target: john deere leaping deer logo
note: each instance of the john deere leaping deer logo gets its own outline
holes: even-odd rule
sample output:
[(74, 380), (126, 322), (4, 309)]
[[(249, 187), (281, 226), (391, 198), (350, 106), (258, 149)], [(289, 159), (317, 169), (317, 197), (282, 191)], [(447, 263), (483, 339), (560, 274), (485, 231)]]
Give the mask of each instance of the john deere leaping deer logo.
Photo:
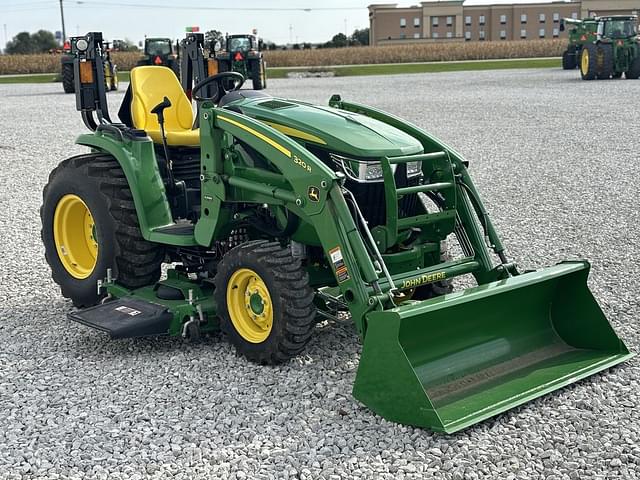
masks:
[(316, 202), (316, 203), (320, 201), (320, 193), (318, 188), (314, 186), (309, 186), (308, 189), (308, 196), (311, 202)]

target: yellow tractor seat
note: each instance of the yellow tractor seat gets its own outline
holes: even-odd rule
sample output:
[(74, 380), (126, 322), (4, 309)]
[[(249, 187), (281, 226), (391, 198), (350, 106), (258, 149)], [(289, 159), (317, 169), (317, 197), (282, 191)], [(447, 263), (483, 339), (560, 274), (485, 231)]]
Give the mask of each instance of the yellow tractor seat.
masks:
[(132, 95), (131, 110), (131, 115), (134, 127), (143, 130), (157, 143), (162, 143), (162, 137), (157, 116), (150, 111), (157, 105), (162, 102), (165, 96), (170, 100), (171, 104), (164, 112), (164, 127), (168, 146), (199, 146), (200, 142), (199, 129), (192, 129), (193, 123), (193, 113), (191, 103), (183, 91), (177, 78), (170, 68), (158, 66), (140, 66), (132, 69), (130, 78)]

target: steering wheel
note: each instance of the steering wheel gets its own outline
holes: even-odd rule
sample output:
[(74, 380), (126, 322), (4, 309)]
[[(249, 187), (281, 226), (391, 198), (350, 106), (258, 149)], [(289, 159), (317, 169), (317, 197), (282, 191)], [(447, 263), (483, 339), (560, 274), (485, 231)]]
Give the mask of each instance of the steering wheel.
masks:
[[(208, 100), (217, 103), (223, 96), (232, 91), (240, 90), (245, 81), (244, 76), (236, 72), (223, 72), (208, 77), (196, 84), (192, 90), (192, 98), (197, 101), (204, 101)], [(216, 92), (214, 96), (210, 97), (202, 97), (196, 93), (214, 82), (216, 86)], [(225, 87), (225, 79), (232, 79), (233, 83), (233, 87), (228, 90)]]

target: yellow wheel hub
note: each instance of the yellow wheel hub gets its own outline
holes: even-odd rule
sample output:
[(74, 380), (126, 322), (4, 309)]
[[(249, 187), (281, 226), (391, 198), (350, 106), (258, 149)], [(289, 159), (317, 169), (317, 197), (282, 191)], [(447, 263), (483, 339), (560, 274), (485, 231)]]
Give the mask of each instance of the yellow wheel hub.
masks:
[(590, 56), (588, 49), (584, 49), (582, 53), (581, 69), (583, 74), (585, 75), (587, 74), (589, 70)]
[(68, 194), (61, 198), (57, 205), (54, 213), (53, 226), (54, 240), (59, 258), (63, 266), (72, 277), (79, 279), (84, 279), (90, 276), (96, 265), (98, 253), (98, 247), (95, 223), (91, 213), (84, 201), (76, 195)]
[(228, 311), (235, 330), (247, 341), (253, 343), (260, 343), (266, 340), (271, 332), (273, 324), (273, 306), (267, 286), (260, 276), (251, 269), (242, 268), (233, 273), (227, 286), (226, 298)]

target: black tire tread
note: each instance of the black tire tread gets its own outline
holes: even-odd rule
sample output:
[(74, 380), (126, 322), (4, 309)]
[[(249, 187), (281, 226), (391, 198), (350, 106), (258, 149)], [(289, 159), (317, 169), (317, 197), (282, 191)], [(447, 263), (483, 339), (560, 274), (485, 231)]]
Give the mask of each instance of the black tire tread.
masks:
[(609, 45), (601, 44), (600, 47), (601, 54), (603, 55), (603, 62), (601, 70), (598, 74), (598, 78), (606, 80), (611, 79), (614, 73), (614, 65), (613, 46)]
[(640, 78), (640, 53), (633, 61), (630, 68), (625, 74), (625, 78), (628, 79), (636, 79)]
[[(593, 44), (587, 44), (583, 47), (580, 62), (580, 70), (581, 76), (583, 80), (593, 80), (597, 78), (597, 46)], [(582, 71), (582, 56), (586, 50), (589, 54), (589, 68), (586, 73)]]
[(73, 64), (63, 64), (61, 70), (61, 75), (64, 93), (75, 93), (74, 73)]
[[(219, 265), (214, 281), (216, 288), (215, 292), (217, 303), (220, 307), (221, 328), (231, 339), (238, 352), (254, 362), (261, 364), (277, 364), (285, 362), (301, 353), (311, 338), (316, 322), (316, 308), (314, 304), (314, 292), (309, 286), (308, 274), (303, 267), (300, 260), (293, 257), (289, 248), (283, 248), (279, 243), (266, 240), (254, 240), (239, 245), (226, 254)], [(283, 322), (283, 334), (273, 342), (263, 342), (264, 350), (247, 349), (244, 341), (235, 332), (227, 311), (223, 306), (226, 305), (226, 272), (231, 269), (228, 265), (231, 258), (248, 255), (270, 270), (277, 284), (276, 288), (280, 293), (282, 311), (279, 320)]]
[(261, 59), (252, 62), (251, 74), (252, 80), (252, 84), (253, 90), (262, 90), (264, 87), (261, 74), (260, 72), (262, 63)]
[(572, 52), (567, 50), (563, 53), (562, 60), (562, 68), (565, 70), (574, 70), (577, 65), (577, 59), (575, 51)]
[[(418, 287), (417, 287), (412, 297), (414, 300), (425, 300), (452, 293), (454, 289), (452, 279), (449, 278)], [(452, 258), (448, 251), (446, 242), (441, 242), (440, 260), (442, 263), (451, 261)]]
[[(72, 157), (63, 161), (50, 173), (48, 182), (43, 191), (43, 200), (46, 199), (49, 185), (60, 172), (67, 169), (78, 169), (86, 177), (95, 179), (98, 189), (108, 206), (109, 213), (116, 225), (115, 236), (115, 257), (114, 274), (119, 284), (130, 289), (137, 288), (154, 283), (160, 276), (160, 268), (164, 258), (164, 248), (160, 245), (149, 242), (142, 237), (134, 204), (130, 199), (132, 195), (124, 174), (117, 161), (112, 156), (101, 153), (92, 153)], [(74, 298), (74, 292), (64, 288), (62, 280), (59, 276), (63, 272), (58, 272), (45, 248), (45, 259), (52, 268), (52, 278), (61, 288), (63, 297), (71, 298), (78, 307), (91, 306), (87, 303)], [(39, 211), (44, 226), (43, 205)], [(44, 234), (41, 230), (41, 235), (44, 241)]]

